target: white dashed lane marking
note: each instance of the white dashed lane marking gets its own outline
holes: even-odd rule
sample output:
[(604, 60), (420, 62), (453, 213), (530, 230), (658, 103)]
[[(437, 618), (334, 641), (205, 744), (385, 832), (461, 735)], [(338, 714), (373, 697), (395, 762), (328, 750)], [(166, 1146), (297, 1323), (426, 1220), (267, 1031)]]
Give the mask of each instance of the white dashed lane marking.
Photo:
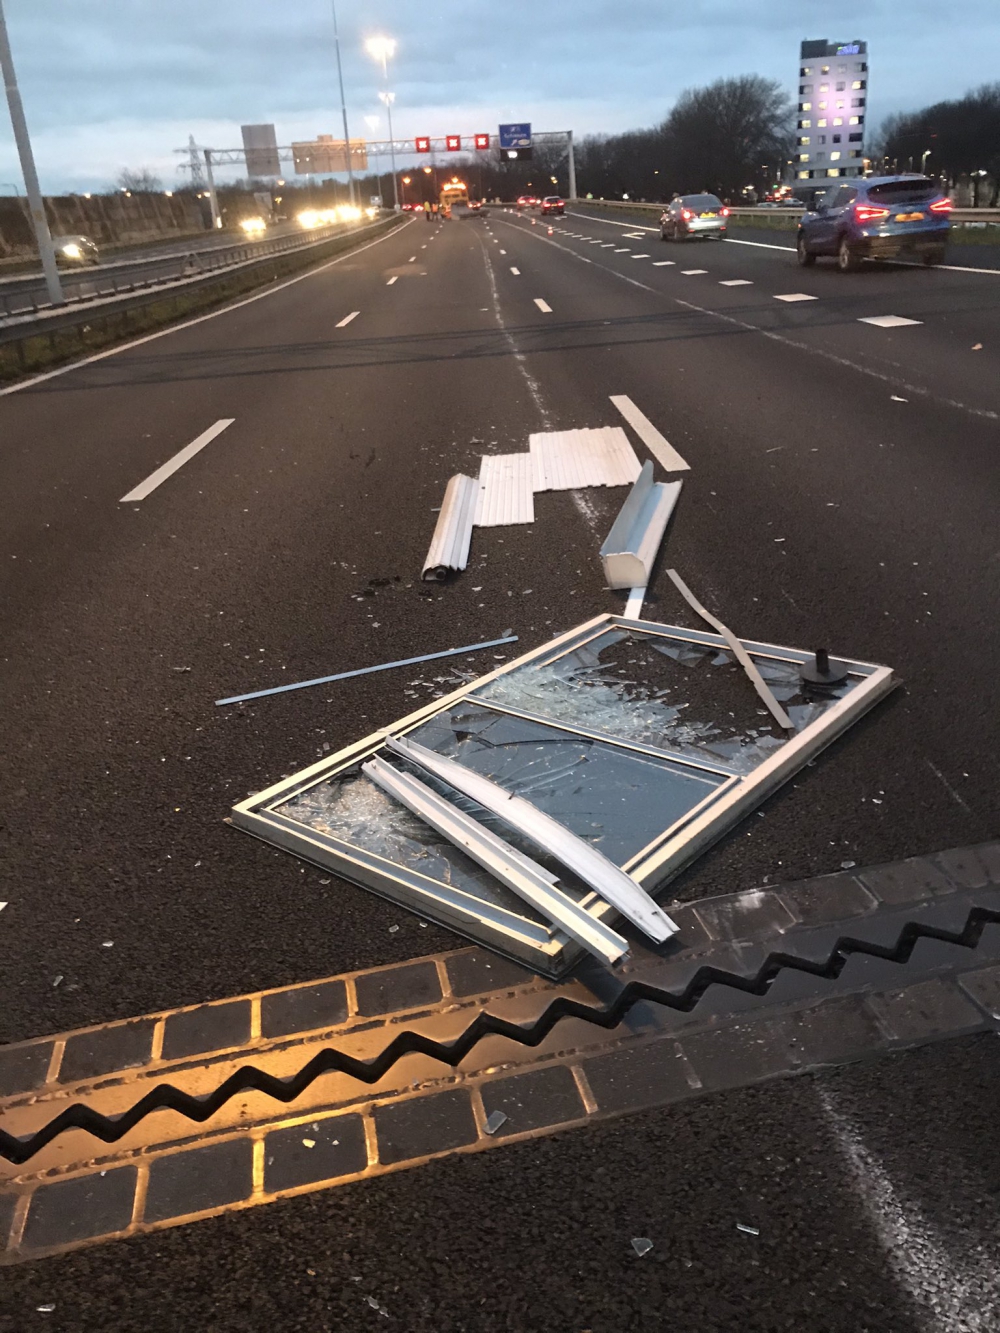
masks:
[(702, 275), (708, 272), (707, 270), (699, 269), (694, 269), (690, 270), (682, 270), (681, 273), (685, 276)]
[(648, 259), (651, 257), (647, 254), (635, 254), (631, 256), (633, 260), (643, 260)]
[(535, 297), (534, 302), (542, 313), (551, 313), (552, 309), (544, 299)]
[(386, 285), (390, 286), (396, 283), (398, 279), (398, 275), (389, 278)]
[(209, 443), (231, 425), (235, 419), (221, 419), (176, 454), (131, 491), (122, 498), (120, 503), (135, 503), (146, 499), (152, 492)]
[(675, 266), (675, 261), (663, 260), (665, 261), (655, 261), (653, 265), (654, 267), (669, 266)]
[(515, 276), (520, 276), (520, 270), (516, 267), (511, 266), (510, 272)]
[(719, 285), (722, 285), (730, 287), (735, 286), (750, 285), (754, 285), (751, 280), (739, 279), (733, 279), (729, 280), (722, 280)]
[(630, 247), (621, 247), (623, 248), (618, 248), (614, 250), (615, 254), (625, 253), (630, 251)]
[(919, 321), (894, 315), (884, 315), (882, 316), (860, 318), (858, 322), (869, 324), (884, 328), (891, 328), (923, 324)]
[(341, 328), (345, 327), (353, 321), (360, 313), (359, 311), (354, 311), (342, 320), (336, 325), (337, 328)]
[(819, 298), (812, 295), (803, 293), (791, 293), (787, 294), (776, 294), (773, 299), (788, 303), (792, 303), (815, 300)]

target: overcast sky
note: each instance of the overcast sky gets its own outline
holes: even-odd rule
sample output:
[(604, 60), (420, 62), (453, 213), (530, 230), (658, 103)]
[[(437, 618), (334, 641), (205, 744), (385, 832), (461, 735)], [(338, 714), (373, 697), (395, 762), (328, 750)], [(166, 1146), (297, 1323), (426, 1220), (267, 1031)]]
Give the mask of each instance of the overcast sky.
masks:
[[(380, 73), (362, 50), (365, 36), (385, 31), (400, 43), (390, 72), (396, 137), (495, 130), (501, 120), (530, 120), (537, 130), (614, 131), (655, 123), (665, 115), (681, 90), (726, 75), (757, 73), (780, 80), (793, 92), (802, 38), (868, 39), (870, 56), (870, 120), (955, 95), (999, 76), (1000, 2), (968, 0), (950, 8), (939, 0), (843, 0), (835, 6), (810, 0), (488, 0), (338, 0), (352, 136), (386, 137), (386, 123), (372, 136), (363, 119), (384, 112), (377, 98)], [(43, 188), (47, 193), (104, 188), (124, 166), (152, 168), (168, 187), (179, 182), (174, 153), (193, 133), (203, 145), (239, 146), (241, 122), (275, 122), (280, 143), (341, 131), (328, 0), (4, 0), (13, 50)], [(8, 119), (0, 107), (0, 193), (21, 182)]]

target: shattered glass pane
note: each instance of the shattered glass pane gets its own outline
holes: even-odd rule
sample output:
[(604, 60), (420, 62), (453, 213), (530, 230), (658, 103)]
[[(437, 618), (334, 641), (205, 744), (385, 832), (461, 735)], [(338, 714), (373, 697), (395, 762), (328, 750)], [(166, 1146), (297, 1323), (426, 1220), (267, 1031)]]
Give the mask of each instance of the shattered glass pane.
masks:
[[(276, 808), (280, 814), (413, 871), (453, 887), (539, 924), (545, 919), (442, 836), (354, 769), (320, 784), (292, 798)], [(577, 897), (584, 897), (588, 889), (580, 885)], [(562, 886), (568, 893), (571, 887), (564, 882)]]
[(409, 738), (496, 782), (507, 791), (524, 798), (597, 847), (616, 864), (622, 865), (718, 789), (726, 779), (547, 726), (493, 711), (470, 700), (442, 712), (409, 734)]
[[(474, 697), (619, 739), (651, 746), (728, 768), (739, 774), (749, 774), (789, 738), (771, 716), (738, 663), (726, 651), (630, 631), (612, 630), (545, 666), (523, 665), (480, 688)], [(825, 696), (804, 694), (797, 664), (757, 658), (761, 674), (800, 732), (856, 686), (852, 680)]]

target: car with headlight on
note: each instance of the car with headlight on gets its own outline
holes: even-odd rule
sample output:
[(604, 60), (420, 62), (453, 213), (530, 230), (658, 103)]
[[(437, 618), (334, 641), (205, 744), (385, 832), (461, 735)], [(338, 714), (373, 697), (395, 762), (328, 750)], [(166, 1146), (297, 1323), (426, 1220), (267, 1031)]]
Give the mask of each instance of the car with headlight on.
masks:
[(679, 196), (669, 204), (660, 219), (661, 239), (674, 241), (696, 237), (726, 239), (730, 210), (713, 194), (703, 193), (699, 194)]
[(798, 263), (803, 266), (813, 265), (818, 255), (834, 256), (841, 272), (855, 271), (863, 260), (910, 258), (931, 266), (944, 260), (953, 203), (934, 180), (916, 174), (862, 178), (830, 188), (813, 201), (811, 207), (800, 219), (796, 240)]
[(247, 237), (262, 237), (265, 233), (267, 228), (267, 224), (264, 218), (259, 216), (252, 216), (241, 219), (239, 226)]
[(53, 244), (55, 251), (57, 264), (65, 266), (80, 266), (99, 263), (99, 253), (97, 245), (86, 235), (53, 236)]

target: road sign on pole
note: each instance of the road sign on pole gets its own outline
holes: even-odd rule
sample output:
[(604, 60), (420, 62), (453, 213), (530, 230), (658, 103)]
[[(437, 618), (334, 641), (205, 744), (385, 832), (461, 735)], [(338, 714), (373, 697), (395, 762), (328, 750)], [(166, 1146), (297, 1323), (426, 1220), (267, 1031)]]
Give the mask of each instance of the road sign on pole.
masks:
[(528, 160), (532, 158), (532, 136), (530, 123), (510, 123), (499, 125), (499, 144), (501, 161)]
[(275, 126), (271, 124), (255, 124), (241, 126), (248, 176), (252, 178), (259, 177), (281, 177)]

